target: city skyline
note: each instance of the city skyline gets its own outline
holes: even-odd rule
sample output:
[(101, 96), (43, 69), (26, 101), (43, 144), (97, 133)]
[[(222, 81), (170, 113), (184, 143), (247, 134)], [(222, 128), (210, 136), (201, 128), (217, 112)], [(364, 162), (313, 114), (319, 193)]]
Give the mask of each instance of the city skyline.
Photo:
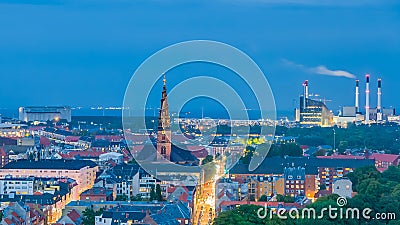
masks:
[[(1, 1), (0, 23), (5, 31), (0, 40), (2, 66), (0, 70), (4, 86), (0, 91), (1, 108), (16, 109), (20, 106), (39, 105), (69, 105), (74, 107), (107, 106), (122, 106), (124, 91), (133, 72), (146, 58), (160, 49), (174, 43), (192, 39), (207, 39), (225, 42), (238, 48), (250, 56), (260, 67), (266, 75), (275, 97), (278, 111), (292, 110), (298, 103), (293, 102), (301, 93), (301, 84), (305, 79), (310, 81), (310, 92), (320, 94), (323, 98), (334, 100), (327, 105), (332, 109), (354, 104), (354, 79), (362, 80), (366, 73), (371, 74), (371, 106), (376, 106), (376, 80), (382, 77), (382, 106), (400, 108), (395, 97), (400, 89), (400, 78), (396, 76), (400, 50), (400, 31), (399, 4), (393, 1), (374, 2), (354, 1), (350, 4), (327, 1), (323, 3), (315, 1), (253, 1), (249, 2), (237, 1), (230, 3), (224, 1), (181, 4), (177, 2), (165, 2), (153, 1), (136, 4), (124, 1), (94, 3), (73, 1), (42, 1), (32, 4), (26, 1)], [(170, 74), (170, 89), (179, 82), (179, 69)], [(198, 71), (185, 71), (186, 74), (196, 76)], [(157, 106), (159, 96), (156, 95), (153, 106)], [(11, 84), (18, 84), (18, 90)], [(211, 68), (208, 73), (216, 72)], [(13, 21), (12, 25), (5, 21)], [(226, 73), (222, 71), (217, 76)], [(192, 27), (187, 24), (197, 25)]]

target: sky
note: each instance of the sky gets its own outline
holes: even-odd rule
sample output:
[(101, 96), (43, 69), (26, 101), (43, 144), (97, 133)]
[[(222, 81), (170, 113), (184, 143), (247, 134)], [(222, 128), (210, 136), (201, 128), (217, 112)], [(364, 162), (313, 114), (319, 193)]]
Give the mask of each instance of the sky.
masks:
[[(302, 81), (309, 80), (311, 93), (316, 93), (329, 100), (328, 105), (334, 111), (340, 106), (354, 105), (354, 79), (359, 79), (363, 91), (365, 73), (371, 74), (371, 105), (376, 105), (376, 79), (383, 78), (383, 107), (400, 107), (399, 97), (400, 93), (400, 2), (387, 0), (380, 1), (360, 0), (347, 1), (319, 0), (217, 0), (212, 1), (128, 0), (0, 0), (0, 108), (15, 109), (20, 106), (37, 105), (104, 106), (121, 106), (126, 88), (133, 73), (144, 60), (159, 50), (173, 44), (190, 40), (213, 40), (223, 42), (242, 50), (254, 60), (265, 74), (274, 93), (277, 110), (292, 110), (298, 103), (298, 97), (302, 90)], [(179, 79), (169, 75), (168, 80), (171, 85)], [(154, 104), (160, 104), (157, 98)]]

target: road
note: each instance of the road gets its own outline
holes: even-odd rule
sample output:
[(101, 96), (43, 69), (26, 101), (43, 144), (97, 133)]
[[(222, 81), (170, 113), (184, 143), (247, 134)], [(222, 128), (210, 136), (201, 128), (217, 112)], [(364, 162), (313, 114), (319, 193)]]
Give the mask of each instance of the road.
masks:
[(206, 182), (203, 184), (198, 186), (199, 190), (196, 195), (196, 203), (195, 207), (194, 224), (202, 225), (206, 225), (211, 224), (215, 216), (215, 182), (216, 181), (213, 180)]
[(193, 224), (200, 225), (207, 225), (212, 224), (215, 217), (216, 197), (216, 183), (223, 173), (223, 163), (220, 161), (214, 161), (214, 165), (215, 169), (212, 170), (212, 174), (208, 174), (208, 177), (213, 177), (207, 181), (201, 183), (197, 188), (195, 203), (194, 209), (194, 213)]

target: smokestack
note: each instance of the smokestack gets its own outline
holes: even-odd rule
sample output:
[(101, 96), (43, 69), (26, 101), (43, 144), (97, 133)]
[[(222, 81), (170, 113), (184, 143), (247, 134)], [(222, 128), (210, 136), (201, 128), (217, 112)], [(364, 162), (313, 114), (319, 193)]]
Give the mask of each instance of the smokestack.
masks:
[(305, 81), (304, 81), (303, 85), (304, 89), (303, 98), (304, 96), (303, 108), (306, 108), (307, 104), (307, 100), (309, 96), (308, 85), (308, 80), (307, 80)]
[(366, 111), (365, 114), (365, 123), (368, 124), (369, 124), (370, 109), (369, 100), (369, 92), (370, 94), (369, 85), (370, 76), (368, 73), (366, 76), (366, 91), (365, 89), (366, 95), (366, 103), (365, 107)]
[(356, 114), (359, 113), (359, 80), (356, 80), (356, 87), (355, 98), (355, 102)]
[(381, 99), (381, 94), (382, 96), (381, 87), (381, 83), (382, 83), (381, 79), (378, 79), (378, 91), (377, 96), (378, 94), (377, 107), (377, 121), (382, 121), (382, 116)]

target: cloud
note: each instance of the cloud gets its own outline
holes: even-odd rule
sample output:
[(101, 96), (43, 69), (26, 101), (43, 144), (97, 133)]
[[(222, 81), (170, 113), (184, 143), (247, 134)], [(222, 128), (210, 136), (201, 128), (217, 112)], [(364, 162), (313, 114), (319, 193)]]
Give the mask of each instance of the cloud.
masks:
[(329, 69), (325, 66), (324, 65), (320, 65), (316, 67), (308, 67), (304, 65), (300, 64), (284, 59), (283, 62), (285, 64), (289, 66), (298, 68), (306, 72), (320, 75), (333, 76), (338, 77), (342, 77), (354, 79), (357, 77), (355, 75), (347, 71), (341, 70), (333, 70)]
[(317, 74), (324, 75), (332, 76), (343, 77), (355, 79), (357, 77), (353, 74), (352, 74), (349, 72), (341, 70), (331, 70), (326, 67), (322, 65), (314, 68), (309, 68), (312, 69), (310, 70)]

